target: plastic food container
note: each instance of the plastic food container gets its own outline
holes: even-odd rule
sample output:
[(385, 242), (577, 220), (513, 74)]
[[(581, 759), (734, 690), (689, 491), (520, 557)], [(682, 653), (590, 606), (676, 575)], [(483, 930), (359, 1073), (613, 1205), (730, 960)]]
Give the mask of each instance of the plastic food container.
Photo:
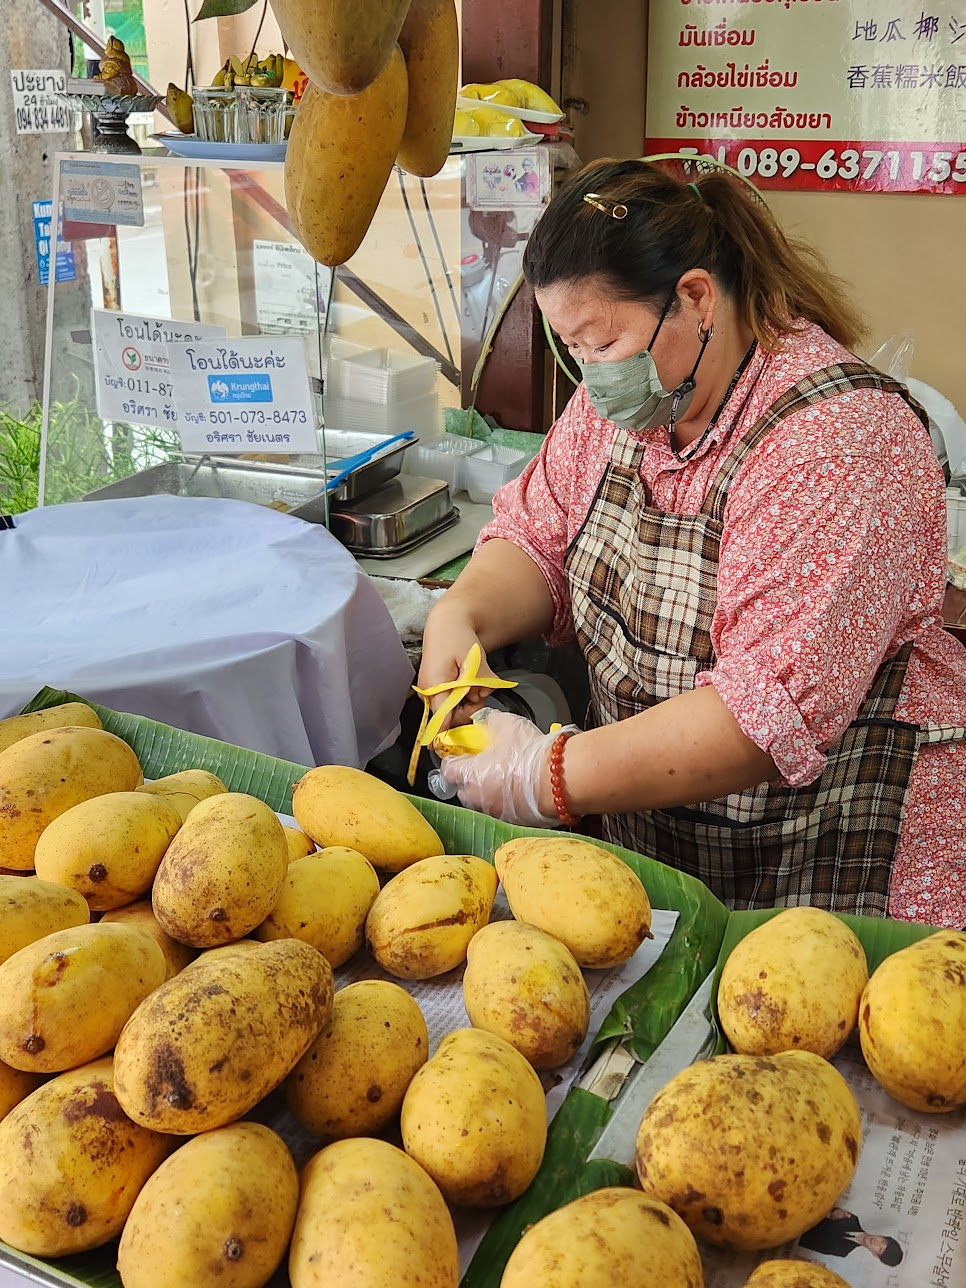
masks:
[(341, 392), (345, 397), (383, 404), (395, 401), (407, 401), (434, 393), (440, 366), (435, 360), (408, 353), (383, 348), (344, 358), (341, 374)]
[(532, 456), (527, 452), (498, 445), (485, 445), (479, 452), (465, 458), (463, 462), (463, 486), (472, 502), (487, 503), (504, 484), (520, 475)]
[(445, 434), (433, 444), (411, 447), (404, 456), (403, 472), (427, 478), (443, 479), (448, 483), (451, 493), (464, 490), (465, 461), (482, 450), (485, 445), (477, 440), (457, 435)]
[(372, 434), (393, 434), (411, 430), (424, 442), (435, 440), (441, 433), (441, 417), (436, 393), (406, 400), (397, 400), (385, 404), (331, 395), (328, 385), (323, 400), (323, 414), (326, 431), (335, 430)]

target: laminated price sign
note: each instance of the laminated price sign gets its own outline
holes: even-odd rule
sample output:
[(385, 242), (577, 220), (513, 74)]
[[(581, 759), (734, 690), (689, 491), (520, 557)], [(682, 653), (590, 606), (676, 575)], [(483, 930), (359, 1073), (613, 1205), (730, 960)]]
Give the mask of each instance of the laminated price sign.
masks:
[(178, 417), (168, 359), (168, 344), (172, 342), (211, 340), (225, 336), (224, 328), (214, 325), (164, 320), (104, 310), (93, 310), (93, 321), (97, 411), (101, 419), (171, 428), (177, 427)]
[(665, 0), (650, 7), (646, 153), (689, 152), (727, 163), (762, 188), (966, 194), (966, 4), (924, 4), (923, 0)]
[(168, 352), (179, 417), (178, 427), (184, 451), (226, 454), (267, 450), (274, 453), (317, 453), (316, 414), (302, 339), (294, 337), (232, 338), (223, 341), (168, 345)]

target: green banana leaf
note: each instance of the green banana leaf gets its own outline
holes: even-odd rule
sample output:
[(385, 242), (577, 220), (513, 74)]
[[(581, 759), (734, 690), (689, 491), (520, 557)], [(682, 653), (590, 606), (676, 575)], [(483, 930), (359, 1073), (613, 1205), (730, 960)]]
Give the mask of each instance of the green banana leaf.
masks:
[[(678, 921), (663, 954), (646, 976), (622, 995), (600, 1029), (596, 1043), (620, 1038), (638, 1060), (645, 1060), (655, 1051), (701, 982), (716, 965), (728, 922), (728, 911), (700, 882), (654, 861), (606, 844), (641, 877), (654, 907), (678, 910)], [(616, 1163), (586, 1160), (612, 1113), (607, 1103), (595, 1094), (572, 1089), (551, 1125), (545, 1157), (538, 1175), (521, 1199), (504, 1210), (490, 1227), (463, 1281), (463, 1288), (497, 1288), (507, 1259), (526, 1226), (570, 1200), (601, 1186), (630, 1183), (630, 1172)], [(218, 775), (231, 790), (251, 793), (281, 813), (292, 813), (291, 790), (307, 768), (149, 720), (90, 703), (107, 729), (132, 745), (147, 777), (155, 778), (191, 767), (205, 768)], [(410, 797), (413, 804), (434, 827), (448, 852), (474, 853), (491, 861), (495, 848), (513, 837), (543, 834), (536, 829), (521, 829), (439, 801)], [(114, 1244), (85, 1256), (48, 1263), (27, 1258), (0, 1247), (0, 1264), (29, 1265), (45, 1276), (39, 1282), (102, 1288), (120, 1288), (114, 1265)], [(23, 710), (31, 712), (84, 697), (45, 687)]]

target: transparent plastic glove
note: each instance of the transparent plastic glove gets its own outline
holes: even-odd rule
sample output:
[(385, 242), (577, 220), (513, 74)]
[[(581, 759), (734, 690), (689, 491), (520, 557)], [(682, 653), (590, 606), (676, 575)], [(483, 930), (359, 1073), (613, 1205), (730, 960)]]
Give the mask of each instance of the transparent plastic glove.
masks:
[(445, 780), (457, 787), (460, 801), (464, 806), (490, 815), (517, 826), (542, 827), (555, 826), (560, 822), (556, 814), (548, 816), (541, 812), (538, 803), (541, 779), (551, 746), (560, 732), (579, 732), (573, 724), (544, 735), (533, 722), (509, 713), (493, 710), (487, 713), (486, 726), (491, 737), (488, 746), (476, 755), (449, 756), (441, 761), (440, 772)]

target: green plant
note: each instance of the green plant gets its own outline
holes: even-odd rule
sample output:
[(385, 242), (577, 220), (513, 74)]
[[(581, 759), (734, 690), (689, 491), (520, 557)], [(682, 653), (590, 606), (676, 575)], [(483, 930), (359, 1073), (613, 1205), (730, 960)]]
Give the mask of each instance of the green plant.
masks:
[[(78, 388), (70, 398), (50, 404), (44, 500), (47, 505), (75, 500), (103, 485), (180, 454), (179, 442), (176, 431), (104, 422), (90, 411)], [(37, 506), (41, 440), (41, 405), (36, 402), (22, 418), (0, 407), (0, 513), (19, 513)]]

